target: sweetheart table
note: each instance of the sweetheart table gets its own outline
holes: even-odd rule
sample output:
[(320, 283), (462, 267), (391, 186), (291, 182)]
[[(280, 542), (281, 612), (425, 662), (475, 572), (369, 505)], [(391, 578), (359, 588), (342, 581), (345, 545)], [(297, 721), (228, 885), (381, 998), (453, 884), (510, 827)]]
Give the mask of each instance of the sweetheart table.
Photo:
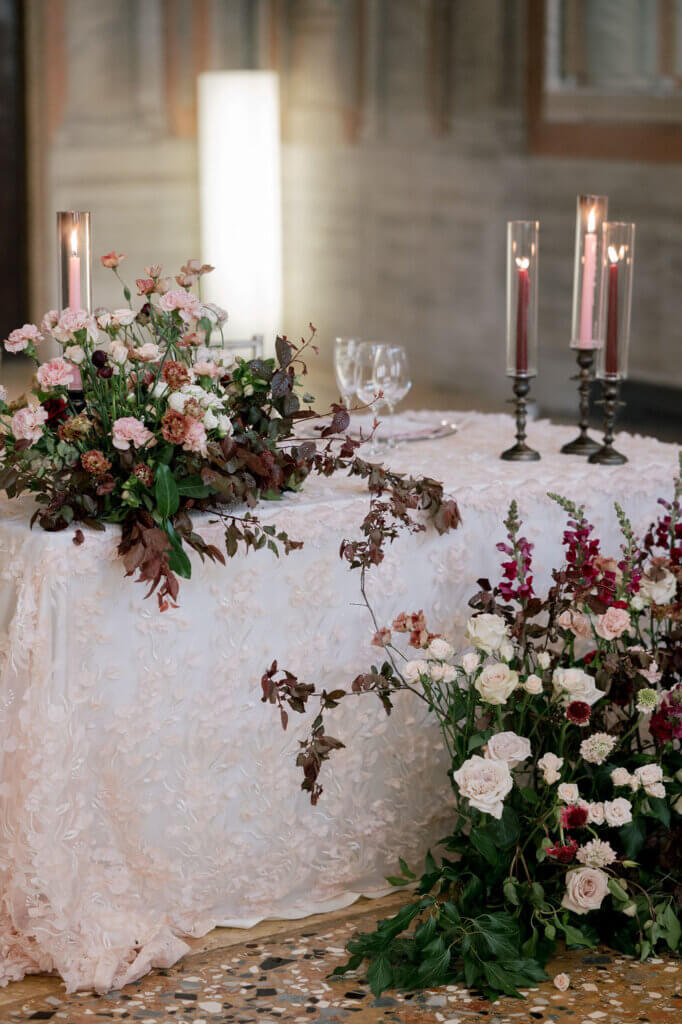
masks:
[[(156, 966), (169, 966), (188, 949), (181, 936), (200, 936), (217, 925), (248, 926), (264, 918), (299, 917), (348, 905), (360, 895), (383, 895), (399, 854), (417, 868), (426, 849), (449, 830), (445, 765), (437, 732), (409, 693), (400, 695), (389, 719), (377, 704), (345, 702), (329, 721), (337, 737), (355, 735), (351, 749), (338, 751), (323, 771), (324, 794), (315, 808), (301, 791), (295, 755), (307, 721), (293, 714), (284, 733), (275, 709), (260, 702), (260, 675), (274, 658), (301, 678), (332, 689), (344, 685), (371, 661), (371, 624), (359, 596), (359, 576), (337, 557), (341, 538), (356, 536), (369, 501), (361, 481), (311, 478), (301, 493), (259, 509), (263, 521), (276, 523), (306, 545), (279, 561), (267, 550), (230, 559), (226, 568), (193, 558), (193, 579), (182, 584), (179, 607), (162, 613), (139, 585), (124, 579), (113, 526), (75, 547), (71, 531), (53, 535), (28, 528), (29, 500), (0, 503), (0, 984), (32, 972), (57, 970), (68, 988), (116, 989)], [(607, 548), (619, 543), (612, 501), (620, 500), (639, 529), (649, 524), (657, 497), (670, 494), (677, 461), (676, 448), (650, 439), (621, 437), (617, 444), (632, 460), (622, 467), (600, 467), (556, 453), (574, 431), (538, 421), (530, 426), (530, 442), (543, 454), (540, 464), (504, 463), (497, 457), (514, 433), (510, 417), (458, 413), (459, 431), (444, 439), (402, 446), (389, 457), (393, 467), (439, 477), (459, 501), (463, 527), (441, 538), (434, 531), (398, 540), (370, 576), (368, 590), (380, 621), (388, 623), (398, 612), (424, 609), (432, 631), (461, 631), (477, 577), (498, 578), (501, 521), (511, 498), (518, 498), (526, 536), (535, 542), (536, 578), (544, 585), (559, 554), (563, 514), (544, 494), (556, 490), (586, 504)], [(219, 541), (221, 529), (202, 525), (203, 536)], [(423, 426), (435, 414), (410, 414)]]

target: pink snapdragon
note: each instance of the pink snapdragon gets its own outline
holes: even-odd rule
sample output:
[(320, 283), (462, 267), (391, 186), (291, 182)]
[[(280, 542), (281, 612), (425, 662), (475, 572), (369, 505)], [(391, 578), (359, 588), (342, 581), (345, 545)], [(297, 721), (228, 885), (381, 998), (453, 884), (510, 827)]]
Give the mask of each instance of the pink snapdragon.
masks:
[(72, 382), (73, 374), (72, 366), (61, 356), (42, 364), (38, 369), (36, 375), (38, 382), (42, 388), (49, 389), (62, 386), (67, 387)]
[(48, 418), (47, 411), (41, 406), (28, 406), (14, 413), (11, 422), (11, 430), (17, 440), (28, 440), (33, 444), (41, 439), (43, 432), (43, 426)]
[(113, 425), (112, 434), (114, 447), (120, 450), (128, 450), (132, 444), (136, 448), (140, 448), (148, 443), (152, 445), (156, 443), (154, 436), (144, 425), (140, 419), (133, 417), (123, 417), (116, 420)]
[(42, 336), (39, 330), (35, 325), (26, 323), (20, 328), (13, 330), (4, 343), (6, 350), (12, 353), (23, 351), (28, 348), (31, 343), (36, 344), (42, 340)]

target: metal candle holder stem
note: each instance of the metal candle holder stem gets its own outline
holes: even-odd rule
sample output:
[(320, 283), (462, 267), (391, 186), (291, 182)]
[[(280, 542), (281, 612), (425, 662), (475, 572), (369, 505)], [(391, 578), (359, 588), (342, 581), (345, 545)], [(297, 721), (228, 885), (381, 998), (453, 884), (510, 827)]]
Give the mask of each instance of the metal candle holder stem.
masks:
[(624, 464), (628, 461), (626, 456), (616, 450), (613, 446), (615, 420), (618, 407), (625, 404), (619, 400), (619, 379), (605, 378), (602, 381), (602, 403), (604, 410), (604, 441), (602, 446), (595, 452), (590, 455), (588, 461), (593, 464), (616, 465)]
[(539, 453), (528, 446), (525, 442), (526, 435), (527, 407), (526, 397), (530, 388), (530, 379), (526, 376), (515, 376), (513, 389), (515, 398), (516, 436), (517, 440), (516, 444), (501, 454), (501, 459), (508, 461), (536, 461), (540, 459)]
[(579, 381), (580, 411), (579, 426), (580, 432), (574, 440), (564, 445), (561, 449), (561, 453), (588, 456), (600, 450), (600, 445), (588, 433), (589, 426), (590, 394), (594, 356), (594, 349), (577, 349), (577, 361), (580, 368), (579, 373), (571, 379)]

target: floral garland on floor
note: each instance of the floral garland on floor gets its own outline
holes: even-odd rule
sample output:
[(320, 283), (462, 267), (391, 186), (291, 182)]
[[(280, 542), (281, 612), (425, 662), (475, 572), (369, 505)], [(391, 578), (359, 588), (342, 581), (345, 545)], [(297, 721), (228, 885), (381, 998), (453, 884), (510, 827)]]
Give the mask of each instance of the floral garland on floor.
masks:
[[(429, 631), (422, 612), (398, 615), (390, 629), (377, 626), (373, 643), (384, 650), (385, 661), (354, 679), (349, 690), (321, 691), (274, 666), (262, 676), (263, 700), (300, 712), (319, 699), (319, 710), (297, 760), (314, 803), (322, 792), (318, 779), (323, 761), (345, 744), (325, 733), (324, 714), (350, 695), (376, 694), (389, 714), (395, 693), (407, 690), (425, 703), (438, 720), (451, 762), (449, 775), (455, 801), (454, 824), (439, 861), (429, 854), (420, 880), (401, 859), (400, 875), (387, 880), (397, 886), (416, 886), (416, 897), (372, 933), (357, 936), (348, 945), (350, 957), (341, 974), (368, 961), (367, 979), (376, 995), (390, 987), (411, 989), (461, 982), (493, 999), (546, 979), (545, 967), (560, 940), (572, 949), (603, 943), (644, 960), (657, 950), (680, 951), (682, 890), (682, 460), (674, 495), (640, 542), (620, 506), (615, 505), (624, 538), (619, 558), (605, 557), (581, 506), (551, 494), (569, 516), (564, 535), (565, 560), (545, 598), (535, 596), (531, 544), (523, 535), (515, 502), (504, 520), (508, 538), (501, 544), (503, 578), (496, 587), (481, 579), (466, 632), (469, 649), (458, 656), (449, 641)], [(401, 635), (420, 655), (410, 659), (396, 643)], [(570, 979), (560, 974), (554, 984), (565, 989)], [(359, 553), (352, 546), (345, 552), (352, 561)]]
[[(362, 441), (348, 436), (348, 410), (334, 403), (326, 421), (312, 409), (313, 398), (301, 387), (307, 368), (303, 356), (313, 345), (315, 331), (298, 345), (278, 336), (275, 359), (234, 359), (211, 341), (221, 333), (228, 314), (200, 298), (200, 279), (213, 268), (190, 259), (173, 281), (158, 265), (148, 266), (136, 285), (144, 303), (139, 310), (132, 309), (130, 288), (123, 286), (127, 307), (110, 310), (47, 312), (39, 328), (31, 323), (11, 332), (4, 344), (8, 352), (25, 352), (37, 366), (31, 394), (9, 404), (5, 389), (0, 389), (0, 488), (11, 498), (30, 490), (38, 506), (33, 518), (45, 530), (57, 532), (75, 523), (74, 544), (84, 543), (83, 525), (101, 531), (106, 521), (123, 527), (119, 550), (128, 576), (137, 573), (164, 610), (178, 598), (179, 578), (192, 576), (188, 548), (211, 560), (226, 562), (222, 549), (203, 540), (190, 511), (207, 511), (225, 525), (225, 553), (266, 548), (277, 555), (302, 547), (302, 543), (270, 525), (262, 525), (252, 510), (263, 500), (278, 500), (285, 491), (299, 491), (310, 472), (328, 476), (340, 471), (365, 479), (372, 501), (362, 534), (372, 533), (369, 563), (381, 561), (384, 544), (402, 528), (417, 532), (425, 525), (412, 514), (422, 508), (441, 533), (456, 527), (460, 518), (454, 501), (445, 499), (440, 482), (407, 477), (362, 460), (356, 453)], [(48, 337), (62, 346), (62, 355), (41, 364), (36, 349)], [(117, 275), (124, 255), (111, 252), (100, 259)], [(293, 433), (298, 421), (318, 420), (307, 438)], [(72, 390), (75, 370), (82, 381), (82, 398)]]

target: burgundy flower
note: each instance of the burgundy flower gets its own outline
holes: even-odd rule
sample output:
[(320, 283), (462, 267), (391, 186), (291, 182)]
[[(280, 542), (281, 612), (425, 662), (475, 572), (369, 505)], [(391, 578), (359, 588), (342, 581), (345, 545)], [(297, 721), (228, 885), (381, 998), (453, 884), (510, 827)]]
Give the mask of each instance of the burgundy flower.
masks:
[(91, 360), (95, 367), (100, 368), (106, 365), (108, 361), (108, 356), (106, 352), (102, 350), (96, 350), (92, 353)]
[(105, 365), (98, 369), (97, 373), (100, 378), (105, 379), (110, 379), (113, 375), (113, 367), (109, 365)]
[(566, 718), (572, 723), (583, 727), (589, 723), (591, 715), (591, 710), (590, 705), (582, 701), (571, 701), (566, 709)]
[(565, 845), (557, 843), (553, 846), (546, 849), (546, 854), (561, 863), (569, 863), (574, 859), (579, 845), (575, 839), (570, 839), (569, 843)]
[(41, 403), (42, 407), (47, 412), (47, 423), (57, 423), (64, 419), (68, 416), (67, 407), (68, 403), (62, 395), (58, 397), (49, 398)]
[(580, 805), (568, 805), (562, 809), (560, 816), (561, 823), (565, 829), (570, 829), (581, 828), (586, 825), (588, 817), (588, 808)]

